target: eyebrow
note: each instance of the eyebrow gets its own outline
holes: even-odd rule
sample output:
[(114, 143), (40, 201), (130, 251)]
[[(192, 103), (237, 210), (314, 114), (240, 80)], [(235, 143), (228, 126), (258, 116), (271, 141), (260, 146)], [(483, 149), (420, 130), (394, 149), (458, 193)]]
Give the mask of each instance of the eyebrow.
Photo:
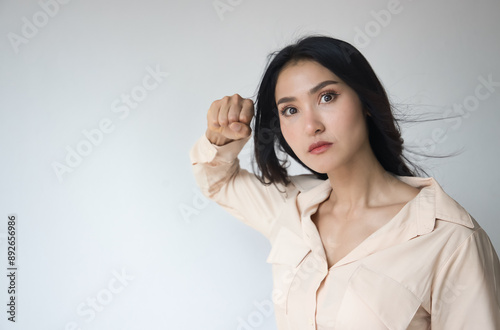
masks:
[[(332, 84), (338, 84), (338, 81), (328, 80), (320, 83), (314, 87), (310, 89), (309, 94), (313, 94), (320, 90), (326, 86)], [(282, 103), (296, 101), (296, 98), (294, 97), (283, 97), (276, 103), (276, 107), (277, 106)]]

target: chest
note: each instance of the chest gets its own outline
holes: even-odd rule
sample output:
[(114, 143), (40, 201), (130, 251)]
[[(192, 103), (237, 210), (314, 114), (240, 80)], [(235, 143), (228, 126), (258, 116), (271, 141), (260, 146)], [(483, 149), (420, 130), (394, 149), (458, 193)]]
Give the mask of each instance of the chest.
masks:
[(392, 206), (363, 212), (354, 218), (347, 220), (337, 215), (334, 215), (330, 212), (325, 211), (320, 207), (317, 212), (311, 216), (311, 220), (316, 226), (322, 241), (326, 256), (329, 268), (347, 255), (371, 235), (382, 227), (387, 223), (396, 215), (403, 205), (394, 205)]

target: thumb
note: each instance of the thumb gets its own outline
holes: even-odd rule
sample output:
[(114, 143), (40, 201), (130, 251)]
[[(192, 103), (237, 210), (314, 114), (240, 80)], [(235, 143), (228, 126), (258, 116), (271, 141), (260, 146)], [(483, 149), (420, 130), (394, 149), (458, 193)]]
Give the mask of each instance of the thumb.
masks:
[(229, 127), (238, 137), (243, 138), (248, 136), (251, 134), (251, 130), (249, 126), (245, 124), (238, 122), (234, 122), (230, 124)]

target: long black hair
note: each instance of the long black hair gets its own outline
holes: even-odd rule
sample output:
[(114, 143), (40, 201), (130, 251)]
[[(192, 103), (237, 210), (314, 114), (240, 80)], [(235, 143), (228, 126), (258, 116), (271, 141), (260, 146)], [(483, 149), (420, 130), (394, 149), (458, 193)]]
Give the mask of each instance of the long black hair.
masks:
[(326, 174), (316, 172), (305, 165), (295, 154), (285, 140), (280, 129), (279, 116), (275, 100), (275, 89), (279, 74), (287, 63), (303, 60), (313, 60), (328, 69), (342, 80), (356, 92), (364, 109), (371, 116), (366, 116), (370, 145), (377, 159), (386, 171), (401, 176), (415, 176), (416, 174), (407, 164), (417, 169), (403, 154), (403, 140), (401, 136), (399, 126), (393, 115), (391, 106), (386, 91), (368, 62), (362, 54), (352, 45), (344, 41), (325, 36), (309, 36), (270, 55), (270, 60), (264, 73), (257, 94), (254, 128), (254, 154), (255, 160), (261, 173), (257, 176), (263, 184), (273, 184), (280, 183), (288, 186), (290, 182), (286, 168), (287, 160), (277, 157), (277, 149), (291, 157), (317, 177), (324, 180), (328, 178)]

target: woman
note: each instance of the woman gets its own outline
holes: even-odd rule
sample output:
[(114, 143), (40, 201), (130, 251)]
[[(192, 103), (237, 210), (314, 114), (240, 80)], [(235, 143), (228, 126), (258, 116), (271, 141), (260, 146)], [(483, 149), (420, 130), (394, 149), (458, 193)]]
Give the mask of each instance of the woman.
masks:
[[(235, 95), (213, 102), (207, 113), (207, 132), (197, 141), (190, 154), (195, 177), (203, 193), (241, 220), (266, 236), (273, 245), (267, 260), (273, 267), (273, 299), (278, 329), (500, 329), (500, 262), (487, 234), (463, 208), (444, 192), (434, 179), (419, 177), (411, 170), (402, 154), (403, 144), (384, 89), (365, 58), (351, 44), (331, 38), (318, 36), (305, 38), (275, 54), (265, 72), (257, 95), (254, 134), (255, 157), (261, 174), (255, 175), (239, 167), (237, 155), (251, 136), (250, 122), (254, 116), (253, 101)], [(288, 176), (284, 161), (277, 156), (276, 149), (284, 151), (313, 174)]]

